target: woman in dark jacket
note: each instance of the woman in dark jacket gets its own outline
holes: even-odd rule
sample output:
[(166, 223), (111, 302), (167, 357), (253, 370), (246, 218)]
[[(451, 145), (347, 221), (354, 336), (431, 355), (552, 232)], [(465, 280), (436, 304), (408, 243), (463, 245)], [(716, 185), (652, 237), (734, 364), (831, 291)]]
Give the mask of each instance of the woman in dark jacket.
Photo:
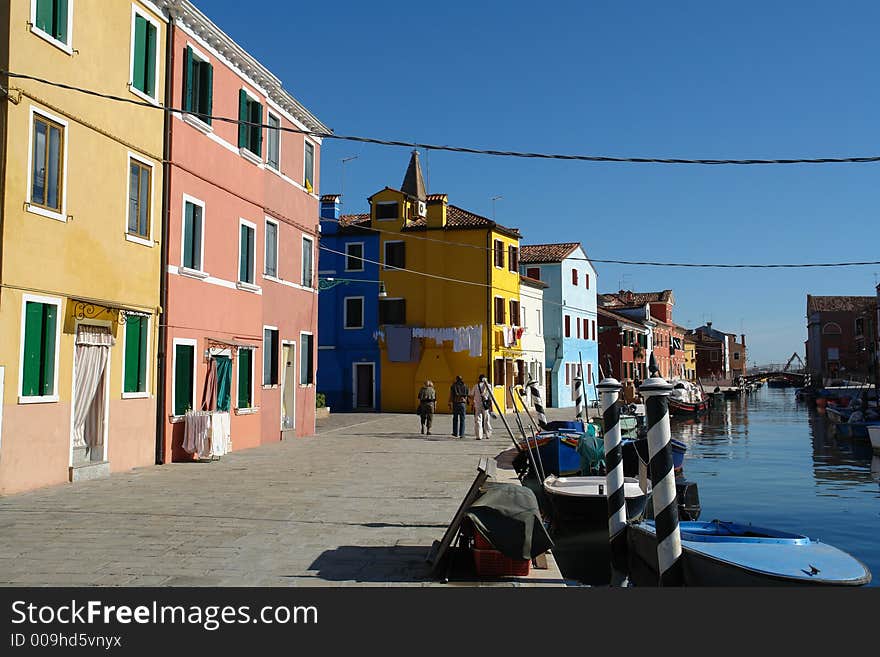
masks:
[(452, 436), (459, 438), (464, 438), (464, 428), (469, 391), (468, 387), (460, 376), (456, 376), (456, 378), (450, 389), (450, 396), (449, 407), (451, 408), (453, 417), (452, 430)]
[(436, 392), (432, 381), (426, 380), (423, 385), (418, 394), (419, 403), (418, 412), (420, 418), (421, 426), (420, 433), (424, 434), (431, 435), (431, 430), (436, 399)]

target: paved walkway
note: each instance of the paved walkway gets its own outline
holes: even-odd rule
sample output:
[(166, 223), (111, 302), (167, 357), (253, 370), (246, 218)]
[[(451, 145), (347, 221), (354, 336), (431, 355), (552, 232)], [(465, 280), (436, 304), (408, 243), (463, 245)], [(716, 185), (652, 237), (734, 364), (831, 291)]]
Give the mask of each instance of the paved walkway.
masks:
[[(180, 463), (148, 467), (101, 479), (0, 498), (0, 585), (27, 586), (337, 586), (433, 585), (424, 560), (433, 541), (440, 539), (473, 480), (480, 456), (495, 457), (512, 446), (500, 422), (491, 441), (474, 441), (472, 422), (464, 441), (445, 435), (419, 436), (416, 415), (372, 414), (338, 414), (319, 421), (317, 436), (232, 453), (212, 463)], [(438, 416), (434, 429), (449, 428), (450, 416)], [(547, 582), (533, 576), (534, 584), (559, 582), (550, 569)], [(514, 477), (511, 471), (501, 469), (500, 476)]]

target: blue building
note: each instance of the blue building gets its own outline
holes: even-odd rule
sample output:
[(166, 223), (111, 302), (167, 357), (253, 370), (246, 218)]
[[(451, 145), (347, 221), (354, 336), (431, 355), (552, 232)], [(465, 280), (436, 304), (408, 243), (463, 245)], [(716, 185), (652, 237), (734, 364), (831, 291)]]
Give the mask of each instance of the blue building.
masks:
[(325, 195), (321, 197), (319, 271), (319, 291), (317, 391), (325, 395), (327, 407), (340, 411), (366, 411), (380, 409), (380, 358), (376, 332), (378, 328), (378, 299), (382, 289), (379, 280), (379, 239), (377, 233), (364, 229), (361, 224), (369, 224), (370, 214), (339, 216), (339, 195)]
[(595, 269), (579, 243), (522, 245), (520, 257), (520, 272), (528, 277), (548, 284), (543, 295), (544, 316), (543, 321), (546, 367), (545, 371), (546, 405), (552, 407), (574, 407), (572, 392), (573, 380), (582, 372), (587, 403), (598, 399), (595, 385), (599, 380), (598, 357), (597, 277)]

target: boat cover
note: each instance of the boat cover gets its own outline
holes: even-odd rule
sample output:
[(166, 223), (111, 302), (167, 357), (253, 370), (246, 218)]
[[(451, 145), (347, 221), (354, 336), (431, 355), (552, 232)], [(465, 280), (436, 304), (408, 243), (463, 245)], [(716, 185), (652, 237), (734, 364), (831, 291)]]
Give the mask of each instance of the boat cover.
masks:
[(537, 500), (533, 491), (527, 487), (511, 483), (488, 483), (486, 492), (472, 504), (466, 513), (467, 517), (496, 549), (506, 556), (513, 559), (529, 559), (544, 553), (553, 547), (553, 543), (542, 521)]
[(586, 476), (599, 473), (600, 469), (605, 467), (604, 439), (598, 436), (594, 425), (588, 423), (586, 432), (581, 433), (578, 440), (577, 451), (581, 458), (581, 467), (580, 471), (582, 475)]

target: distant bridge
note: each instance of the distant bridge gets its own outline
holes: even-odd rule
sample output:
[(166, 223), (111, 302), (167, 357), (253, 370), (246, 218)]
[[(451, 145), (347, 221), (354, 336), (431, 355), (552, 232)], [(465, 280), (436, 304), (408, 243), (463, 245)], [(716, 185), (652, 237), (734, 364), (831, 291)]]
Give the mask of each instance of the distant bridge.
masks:
[(743, 377), (747, 382), (770, 381), (783, 381), (794, 387), (804, 387), (808, 376), (807, 372), (775, 370), (754, 372)]

